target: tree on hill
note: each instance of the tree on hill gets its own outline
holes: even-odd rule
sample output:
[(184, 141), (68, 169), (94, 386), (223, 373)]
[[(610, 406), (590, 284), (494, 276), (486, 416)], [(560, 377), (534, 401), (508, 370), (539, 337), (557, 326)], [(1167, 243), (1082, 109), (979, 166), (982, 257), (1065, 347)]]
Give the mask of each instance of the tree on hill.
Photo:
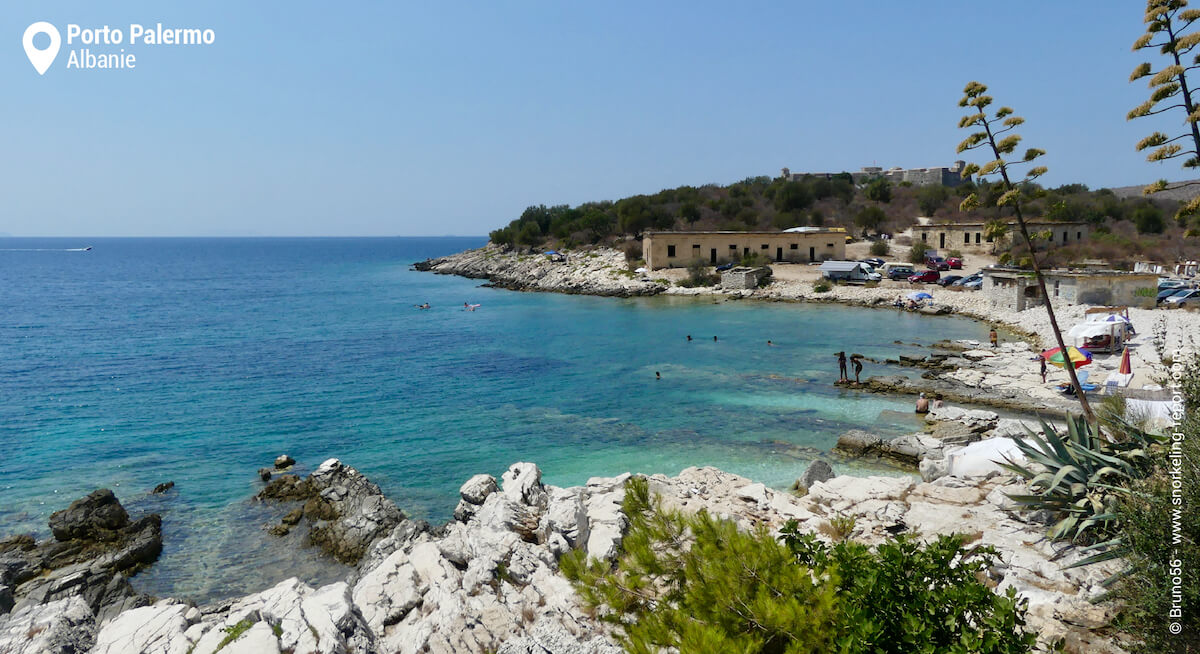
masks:
[[(1022, 212), (1022, 191), (1012, 181), (1009, 174), (1010, 166), (1028, 164), (1046, 153), (1042, 149), (1028, 148), (1021, 160), (1011, 162), (1003, 158), (1014, 153), (1021, 139), (1019, 135), (1010, 133), (1025, 120), (1015, 115), (1010, 107), (1000, 107), (990, 118), (986, 112), (994, 99), (986, 94), (987, 86), (971, 81), (964, 89), (964, 95), (959, 103), (959, 107), (967, 107), (970, 112), (959, 121), (959, 128), (977, 128), (956, 148), (959, 153), (984, 147), (994, 158), (981, 166), (973, 163), (967, 165), (962, 174), (983, 177), (999, 174), (1005, 191), (997, 200), (997, 207), (1010, 207), (1016, 217), (1020, 233), (1029, 250), (1030, 260), (1056, 342), (1064, 353), (1066, 348), (1046, 286), (1032, 238)], [(1087, 421), (1094, 424), (1096, 420), (1073, 367), (1068, 365), (1066, 369)], [(1031, 182), (1048, 171), (1044, 166), (1033, 166), (1026, 173), (1023, 182)], [(963, 210), (979, 207), (977, 195), (971, 194), (962, 203)]]
[(915, 193), (918, 206), (924, 216), (934, 216), (937, 210), (943, 207), (946, 201), (950, 196), (950, 190), (939, 184), (919, 187)]
[(855, 216), (855, 223), (865, 230), (869, 230), (876, 231), (887, 220), (887, 215), (882, 209), (877, 206), (867, 206), (860, 210)]
[[(1200, 17), (1200, 10), (1187, 9), (1187, 0), (1148, 0), (1144, 20), (1147, 26), (1146, 31), (1133, 45), (1133, 51), (1155, 48), (1168, 58), (1168, 64), (1155, 73), (1150, 62), (1139, 63), (1130, 76), (1130, 82), (1151, 75), (1148, 85), (1152, 91), (1149, 99), (1128, 113), (1127, 120), (1163, 113), (1175, 109), (1182, 109), (1188, 125), (1184, 133), (1171, 137), (1157, 130), (1136, 145), (1138, 151), (1155, 148), (1147, 157), (1148, 161), (1155, 162), (1184, 157), (1182, 168), (1189, 170), (1200, 169), (1200, 108), (1193, 99), (1194, 88), (1189, 87), (1188, 72), (1200, 66), (1200, 55), (1189, 56), (1200, 42), (1200, 32), (1186, 33)], [(1181, 224), (1189, 220), (1194, 224), (1200, 212), (1200, 195), (1181, 205), (1177, 215)], [(1145, 188), (1147, 194), (1200, 183), (1196, 181), (1169, 184), (1163, 179)]]
[(884, 178), (877, 178), (868, 183), (864, 191), (864, 195), (867, 199), (884, 204), (891, 202), (892, 196), (892, 187), (889, 181)]

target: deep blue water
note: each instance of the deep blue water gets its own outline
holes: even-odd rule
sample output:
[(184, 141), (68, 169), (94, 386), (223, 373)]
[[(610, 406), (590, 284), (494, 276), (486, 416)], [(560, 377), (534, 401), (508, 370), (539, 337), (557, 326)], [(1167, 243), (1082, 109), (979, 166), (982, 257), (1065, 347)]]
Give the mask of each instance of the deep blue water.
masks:
[[(829, 451), (842, 431), (860, 426), (898, 435), (915, 426), (908, 401), (835, 390), (835, 351), (843, 349), (881, 358), (906, 350), (892, 342), (928, 343), (945, 338), (982, 338), (987, 328), (967, 320), (837, 306), (673, 298), (618, 299), (523, 293), (481, 288), (478, 281), (410, 271), (408, 263), (481, 245), (483, 238), (268, 239), (8, 239), (0, 239), (0, 517), (4, 533), (33, 530), (44, 536), (48, 514), (97, 487), (110, 486), (131, 509), (164, 512), (167, 543), (163, 558), (136, 582), (150, 592), (207, 598), (250, 591), (296, 572), (318, 581), (340, 570), (314, 557), (299, 564), (259, 528), (271, 512), (246, 501), (259, 488), (255, 471), (286, 451), (309, 470), (333, 455), (362, 470), (408, 513), (438, 521), (450, 516), (459, 484), (475, 472), (501, 473), (512, 461), (536, 461), (549, 484), (570, 485), (628, 470), (674, 474), (688, 465), (714, 465), (780, 487), (792, 482), (817, 450)], [(148, 497), (147, 490), (168, 479), (178, 486), (166, 497)], [(463, 302), (482, 304), (476, 312), (462, 311)], [(91, 245), (90, 253), (64, 250)]]

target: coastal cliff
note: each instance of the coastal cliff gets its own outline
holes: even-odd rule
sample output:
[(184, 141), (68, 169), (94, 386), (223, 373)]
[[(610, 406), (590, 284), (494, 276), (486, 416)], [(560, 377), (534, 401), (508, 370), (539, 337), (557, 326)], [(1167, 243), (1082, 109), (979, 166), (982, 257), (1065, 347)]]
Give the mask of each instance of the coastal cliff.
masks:
[[(98, 613), (77, 594), (24, 606), (0, 618), (0, 651), (114, 654), (132, 652), (209, 654), (213, 652), (498, 652), (506, 654), (614, 654), (620, 651), (611, 629), (582, 607), (556, 561), (570, 549), (581, 549), (593, 558), (611, 562), (618, 554), (628, 521), (621, 509), (628, 475), (592, 479), (580, 487), (562, 488), (542, 484), (540, 470), (532, 463), (515, 463), (499, 478), (479, 474), (464, 482), (452, 522), (437, 528), (404, 518), (371, 543), (350, 578), (317, 589), (291, 578), (258, 593), (201, 607), (170, 597), (112, 614)], [(904, 531), (926, 538), (954, 531), (998, 550), (1000, 561), (990, 573), (997, 593), (1012, 588), (1029, 600), (1028, 627), (1044, 640), (1065, 638), (1070, 652), (1122, 652), (1101, 631), (1113, 617), (1114, 607), (1090, 602), (1102, 592), (1098, 583), (1114, 570), (1113, 564), (1064, 569), (1081, 554), (1061, 551), (1043, 537), (1045, 524), (1018, 510), (1006, 494), (1021, 492), (1024, 485), (1012, 477), (991, 473), (976, 477), (945, 476), (924, 484), (908, 477), (814, 477), (802, 499), (713, 468), (687, 468), (677, 476), (651, 475), (647, 481), (666, 507), (727, 517), (747, 529), (761, 524), (773, 530), (794, 519), (803, 531), (821, 535), (832, 517), (854, 518), (852, 538), (873, 545)], [(365, 515), (397, 516), (398, 509), (372, 492), (357, 472), (334, 459), (322, 464), (322, 498), (336, 497), (359, 514), (326, 518), (344, 524), (383, 524)], [(366, 498), (351, 499), (351, 487), (366, 493)]]

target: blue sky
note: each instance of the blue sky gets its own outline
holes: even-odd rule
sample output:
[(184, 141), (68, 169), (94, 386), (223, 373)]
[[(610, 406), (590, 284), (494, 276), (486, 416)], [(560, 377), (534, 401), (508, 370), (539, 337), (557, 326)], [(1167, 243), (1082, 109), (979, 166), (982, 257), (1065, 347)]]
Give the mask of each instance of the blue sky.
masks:
[[(865, 165), (914, 167), (951, 164), (960, 139), (958, 100), (965, 82), (978, 80), (1026, 119), (1024, 145), (1046, 149), (1047, 185), (1081, 181), (1094, 188), (1184, 178), (1175, 164), (1148, 164), (1132, 146), (1155, 128), (1178, 134), (1182, 114), (1125, 122), (1125, 112), (1148, 97), (1144, 84), (1125, 81), (1142, 56), (1129, 48), (1142, 31), (1142, 2), (921, 2), (436, 3), (54, 2), (16, 0), (0, 7), (3, 149), (0, 165), (0, 232), (19, 236), (342, 235), (479, 235), (513, 219), (528, 205), (609, 199), (686, 184), (725, 183), (780, 170), (856, 170)], [(212, 28), (217, 40), (210, 46), (124, 46), (138, 57), (134, 70), (66, 70), (67, 52), (89, 46), (65, 43), (66, 24), (121, 27), (159, 22), (168, 27)], [(29, 65), (20, 41), (26, 27), (39, 19), (54, 23), (65, 36), (57, 61), (42, 77)], [(94, 53), (116, 52), (115, 46), (91, 46)]]

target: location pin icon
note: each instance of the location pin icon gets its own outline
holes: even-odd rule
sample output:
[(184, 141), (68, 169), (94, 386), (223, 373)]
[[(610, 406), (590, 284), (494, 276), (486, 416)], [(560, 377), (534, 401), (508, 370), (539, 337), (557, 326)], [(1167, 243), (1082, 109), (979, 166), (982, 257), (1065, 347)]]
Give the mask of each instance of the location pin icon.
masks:
[[(57, 29), (50, 23), (43, 21), (32, 23), (26, 30), (23, 37), (23, 47), (30, 61), (39, 75), (43, 75), (53, 62), (58, 54), (61, 43), (61, 37)], [(51, 44), (45, 49), (37, 49), (33, 42), (35, 36), (43, 33), (49, 36)]]

